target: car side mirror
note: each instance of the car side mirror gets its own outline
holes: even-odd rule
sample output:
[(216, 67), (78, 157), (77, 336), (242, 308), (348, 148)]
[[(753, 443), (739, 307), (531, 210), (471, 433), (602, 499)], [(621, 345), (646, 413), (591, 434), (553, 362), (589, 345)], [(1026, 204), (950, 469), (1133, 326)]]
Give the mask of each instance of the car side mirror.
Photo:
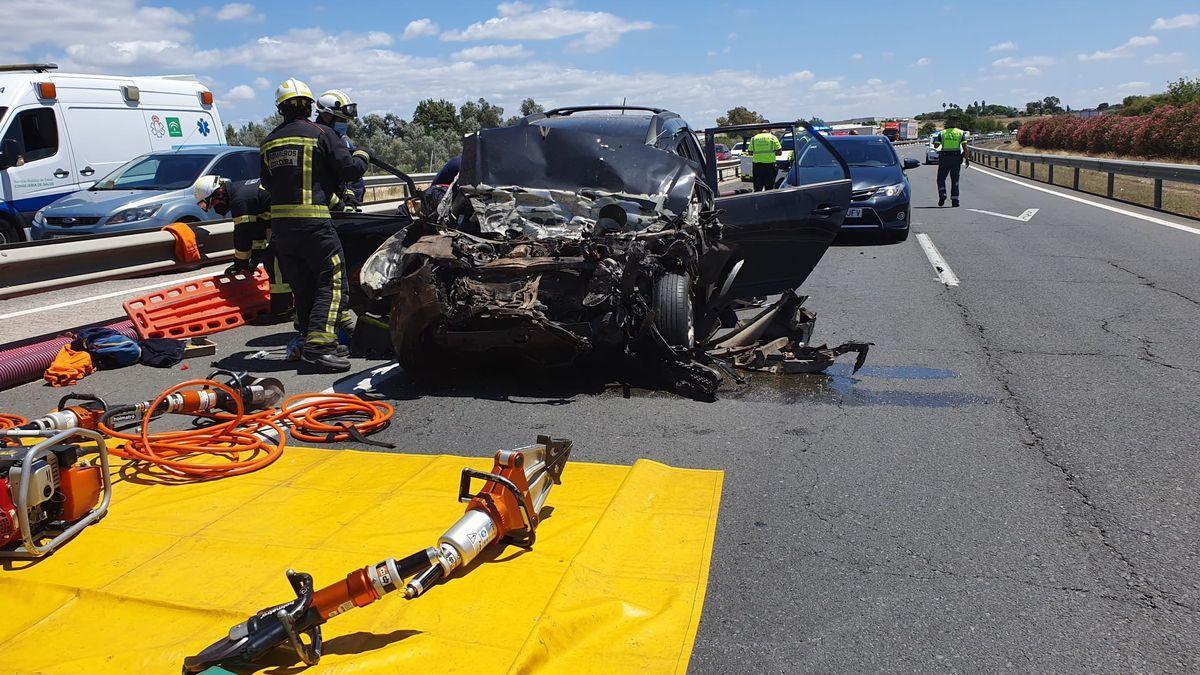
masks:
[(16, 139), (8, 138), (3, 141), (0, 145), (0, 170), (6, 169), (16, 165), (19, 161), (20, 149)]
[(903, 158), (903, 169), (908, 170), (917, 168), (921, 166), (921, 162), (917, 159), (913, 158)]

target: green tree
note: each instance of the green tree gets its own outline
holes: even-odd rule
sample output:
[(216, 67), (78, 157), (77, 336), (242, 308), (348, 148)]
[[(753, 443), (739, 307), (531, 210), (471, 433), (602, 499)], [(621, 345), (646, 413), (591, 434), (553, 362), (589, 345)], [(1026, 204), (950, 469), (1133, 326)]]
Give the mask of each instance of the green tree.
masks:
[(461, 122), (460, 130), (464, 133), (472, 133), (481, 129), (498, 127), (503, 124), (503, 108), (489, 103), (484, 98), (479, 98), (476, 102), (468, 101), (459, 107), (459, 115)]
[(726, 115), (718, 117), (716, 121), (718, 126), (730, 126), (763, 123), (768, 121), (760, 114), (743, 106), (738, 106), (728, 110)]
[(1042, 111), (1048, 114), (1054, 114), (1063, 112), (1063, 109), (1061, 105), (1061, 100), (1055, 96), (1047, 96), (1042, 101)]
[(533, 98), (525, 98), (520, 105), (520, 111), (522, 116), (526, 116), (538, 113), (546, 112), (545, 111), (544, 107), (536, 102)]
[(930, 136), (937, 132), (937, 127), (931, 121), (926, 121), (920, 126), (918, 131), (918, 135), (923, 136)]
[(1013, 120), (1006, 127), (1008, 131), (1017, 131), (1021, 126), (1021, 122)]
[(461, 120), (453, 103), (443, 99), (436, 100), (432, 99), (424, 99), (417, 104), (412, 117), (412, 124), (423, 127), (433, 132), (452, 131), (456, 133), (461, 133)]

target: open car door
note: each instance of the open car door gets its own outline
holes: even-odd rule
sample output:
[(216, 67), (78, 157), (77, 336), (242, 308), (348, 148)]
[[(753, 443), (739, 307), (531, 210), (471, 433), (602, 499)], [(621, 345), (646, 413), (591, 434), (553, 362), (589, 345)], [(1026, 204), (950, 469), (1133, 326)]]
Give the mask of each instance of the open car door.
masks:
[[(715, 202), (723, 228), (723, 244), (730, 249), (731, 259), (743, 262), (726, 297), (732, 299), (774, 294), (799, 287), (807, 278), (838, 233), (850, 201), (851, 181), (848, 167), (835, 149), (805, 122), (796, 122), (709, 128), (705, 130), (705, 157), (706, 181), (717, 196)], [(791, 161), (780, 168), (776, 189), (755, 193), (744, 183), (718, 184), (714, 141), (718, 134), (747, 135), (782, 129), (790, 131), (790, 141), (784, 136), (784, 155), (791, 149)]]

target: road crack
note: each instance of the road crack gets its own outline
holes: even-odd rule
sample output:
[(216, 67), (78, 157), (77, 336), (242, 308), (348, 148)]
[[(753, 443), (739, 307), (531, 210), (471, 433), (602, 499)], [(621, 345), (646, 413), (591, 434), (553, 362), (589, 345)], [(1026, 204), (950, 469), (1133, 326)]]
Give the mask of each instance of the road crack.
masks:
[(1107, 263), (1116, 269), (1136, 277), (1142, 285), (1157, 291), (1168, 293), (1199, 307), (1200, 307), (1200, 301), (1180, 292), (1167, 288), (1158, 285), (1158, 283), (1139, 273), (1125, 267), (1112, 260), (1108, 260)]
[[(1173, 598), (1141, 572), (1133, 559), (1119, 544), (1112, 529), (1117, 519), (1095, 500), (1079, 474), (1075, 472), (1053, 450), (1035, 420), (1034, 412), (1018, 393), (1013, 384), (1014, 374), (1000, 356), (1005, 351), (992, 346), (985, 326), (973, 317), (969, 309), (961, 299), (957, 290), (946, 288), (943, 294), (958, 311), (965, 327), (977, 337), (986, 367), (1003, 391), (1002, 404), (1016, 416), (1027, 438), (1021, 442), (1030, 449), (1036, 451), (1047, 465), (1057, 472), (1067, 490), (1083, 508), (1083, 512), (1078, 515), (1097, 537), (1100, 544), (1118, 564), (1125, 585), (1141, 605), (1154, 609), (1173, 608), (1196, 612), (1197, 608)], [(1111, 322), (1125, 316), (1121, 314), (1101, 321), (1101, 327), (1105, 332), (1127, 338), (1111, 328)], [(1082, 542), (1082, 533), (1068, 525), (1068, 531)]]

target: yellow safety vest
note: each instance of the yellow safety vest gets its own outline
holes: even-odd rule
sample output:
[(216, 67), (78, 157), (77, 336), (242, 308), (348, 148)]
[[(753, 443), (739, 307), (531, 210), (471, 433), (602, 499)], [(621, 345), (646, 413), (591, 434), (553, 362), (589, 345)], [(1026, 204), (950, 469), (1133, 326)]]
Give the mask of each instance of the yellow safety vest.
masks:
[(765, 132), (755, 135), (750, 142), (750, 152), (752, 156), (752, 162), (756, 164), (772, 164), (776, 162), (776, 151), (781, 150), (782, 146), (777, 137), (770, 133)]
[(950, 152), (959, 151), (966, 134), (966, 132), (957, 128), (947, 128), (942, 131), (941, 140), (942, 138), (942, 150)]

